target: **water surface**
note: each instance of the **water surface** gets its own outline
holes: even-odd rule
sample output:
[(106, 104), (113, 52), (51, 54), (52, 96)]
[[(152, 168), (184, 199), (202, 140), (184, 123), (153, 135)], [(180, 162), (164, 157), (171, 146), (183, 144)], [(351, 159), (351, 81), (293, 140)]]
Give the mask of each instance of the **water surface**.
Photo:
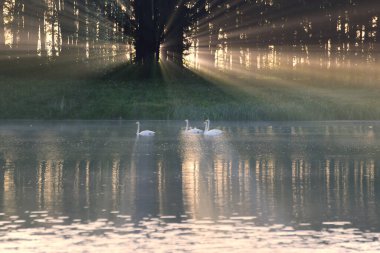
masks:
[[(362, 251), (379, 251), (380, 213), (380, 122), (212, 122), (212, 127), (223, 129), (224, 135), (217, 137), (185, 134), (183, 121), (142, 121), (142, 128), (157, 131), (156, 137), (136, 137), (136, 123), (131, 121), (1, 121), (0, 126), (0, 251), (5, 252), (98, 252), (106, 250), (113, 252), (191, 251), (200, 252), (218, 252), (223, 251), (252, 252), (252, 248), (262, 252), (297, 252), (301, 250)], [(201, 128), (202, 122), (190, 122)]]

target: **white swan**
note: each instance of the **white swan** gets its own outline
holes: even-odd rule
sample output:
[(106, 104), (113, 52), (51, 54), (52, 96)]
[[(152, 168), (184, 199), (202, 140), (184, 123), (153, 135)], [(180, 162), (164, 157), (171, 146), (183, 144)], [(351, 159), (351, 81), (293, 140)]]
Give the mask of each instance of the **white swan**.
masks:
[(196, 128), (189, 128), (189, 122), (187, 119), (185, 120), (186, 124), (185, 132), (188, 133), (195, 134), (199, 134), (203, 133), (203, 130)]
[(221, 130), (217, 129), (213, 129), (209, 130), (210, 124), (210, 120), (206, 120), (205, 122), (205, 126), (204, 135), (213, 136), (220, 135), (224, 132)]
[(149, 130), (145, 130), (140, 132), (140, 122), (136, 122), (137, 126), (137, 136), (154, 136), (155, 134), (155, 132)]

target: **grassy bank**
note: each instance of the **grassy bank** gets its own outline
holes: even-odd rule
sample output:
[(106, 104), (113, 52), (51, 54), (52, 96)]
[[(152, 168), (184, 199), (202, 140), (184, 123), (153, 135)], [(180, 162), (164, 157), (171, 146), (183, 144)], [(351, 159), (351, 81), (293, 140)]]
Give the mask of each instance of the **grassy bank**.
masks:
[(295, 82), (276, 78), (234, 78), (221, 75), (217, 78), (204, 78), (185, 69), (171, 69), (164, 71), (157, 69), (146, 69), (136, 66), (121, 66), (105, 72), (103, 71), (89, 72), (85, 75), (54, 75), (54, 69), (49, 70), (49, 74), (43, 73), (43, 69), (34, 71), (31, 75), (1, 73), (0, 82), (0, 119), (163, 119), (202, 119), (207, 118), (229, 120), (374, 120), (380, 119), (380, 89), (375, 86), (319, 85), (317, 83), (305, 84), (306, 81)]

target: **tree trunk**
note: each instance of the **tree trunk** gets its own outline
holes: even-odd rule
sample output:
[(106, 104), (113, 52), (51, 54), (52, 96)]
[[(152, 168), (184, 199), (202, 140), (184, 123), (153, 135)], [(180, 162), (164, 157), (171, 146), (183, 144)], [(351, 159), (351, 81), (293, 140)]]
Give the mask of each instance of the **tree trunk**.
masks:
[(72, 43), (75, 32), (75, 26), (74, 21), (75, 23), (74, 6), (74, 1), (72, 0), (66, 0), (64, 5), (64, 9), (59, 11), (59, 15), (58, 17), (60, 25), (61, 31), (62, 40), (61, 57), (70, 57), (72, 53), (72, 47), (73, 47)]
[(163, 51), (167, 52), (167, 58), (178, 65), (182, 66), (183, 62), (183, 55), (185, 47), (184, 42), (184, 32), (185, 26), (188, 22), (188, 11), (183, 1), (178, 5), (172, 2), (172, 6), (169, 6), (169, 10), (171, 18), (166, 28), (166, 32), (164, 35), (165, 42)]
[(26, 47), (27, 53), (29, 55), (34, 57), (36, 56), (38, 40), (38, 18), (36, 14), (36, 11), (38, 7), (36, 4), (36, 1), (27, 1), (25, 2), (24, 11), (24, 16), (25, 22), (24, 20), (25, 25), (23, 34), (25, 39), (26, 37), (26, 41), (22, 41)]
[(46, 51), (45, 42), (46, 38), (45, 33), (45, 21), (44, 23), (45, 16), (45, 12), (47, 7), (45, 1), (43, 0), (35, 0), (36, 4), (37, 25), (40, 35), (40, 41), (41, 45), (40, 52), (41, 56), (46, 56)]
[(137, 25), (135, 46), (136, 50), (136, 62), (145, 64), (157, 62), (159, 59), (159, 49), (160, 39), (158, 35), (158, 31), (156, 15), (156, 7), (153, 0), (140, 0), (134, 2), (135, 7), (136, 19), (138, 26)]
[(22, 26), (22, 21), (21, 23), (22, 15), (22, 2), (20, 1), (16, 1), (15, 4), (14, 11), (13, 15), (14, 19), (11, 26), (13, 35), (12, 48), (12, 55), (14, 55), (17, 57), (18, 52), (19, 48), (19, 40), (18, 40)]
[(4, 25), (3, 8), (5, 0), (0, 0), (0, 56), (3, 55), (5, 48), (4, 30)]
[(87, 8), (87, 1), (83, 0), (80, 0), (76, 2), (76, 7), (79, 13), (79, 14), (76, 18), (77, 23), (78, 21), (79, 27), (76, 35), (77, 39), (77, 59), (79, 62), (85, 60), (86, 58), (86, 35), (87, 37), (86, 30), (86, 21), (88, 17)]

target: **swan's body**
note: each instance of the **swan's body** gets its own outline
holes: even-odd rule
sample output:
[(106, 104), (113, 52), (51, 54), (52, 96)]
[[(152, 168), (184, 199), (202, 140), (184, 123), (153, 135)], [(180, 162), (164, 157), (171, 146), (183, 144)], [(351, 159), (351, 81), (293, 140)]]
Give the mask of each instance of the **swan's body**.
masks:
[(189, 128), (189, 121), (187, 120), (185, 120), (186, 124), (185, 132), (188, 133), (195, 134), (199, 134), (203, 133), (203, 130), (196, 128)]
[(190, 133), (195, 134), (199, 134), (203, 133), (203, 130), (196, 128), (192, 128), (187, 131)]
[(210, 121), (208, 120), (206, 120), (205, 123), (205, 128), (204, 135), (211, 136), (215, 136), (220, 135), (224, 132), (221, 130), (217, 129), (213, 129), (209, 130), (210, 125)]
[(140, 123), (138, 122), (136, 122), (137, 126), (137, 136), (154, 136), (155, 134), (155, 132), (149, 130), (145, 130), (140, 132)]

